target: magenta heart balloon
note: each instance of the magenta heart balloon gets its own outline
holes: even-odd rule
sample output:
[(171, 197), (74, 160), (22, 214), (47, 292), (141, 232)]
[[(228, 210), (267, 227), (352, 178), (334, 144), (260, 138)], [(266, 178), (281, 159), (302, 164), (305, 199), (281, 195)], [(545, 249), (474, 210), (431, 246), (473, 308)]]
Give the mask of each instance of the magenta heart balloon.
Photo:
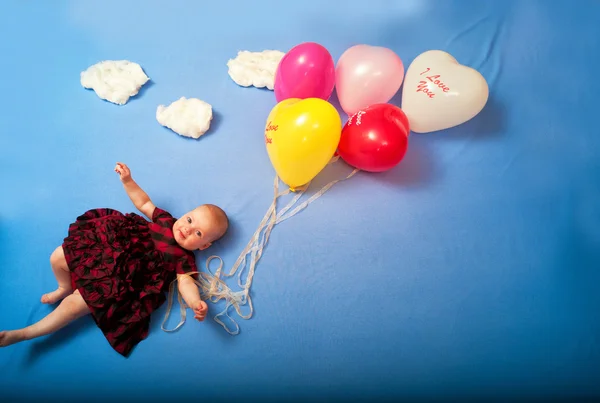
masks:
[(274, 86), (274, 90), (277, 102), (290, 98), (298, 98), (302, 99), (311, 98), (319, 98), (327, 101), (332, 94), (335, 83), (335, 66), (333, 58), (327, 49), (319, 44), (311, 42), (306, 42), (293, 47), (281, 60), (276, 71)]
[(404, 65), (399, 56), (389, 48), (362, 44), (351, 47), (344, 52), (338, 61), (335, 74), (336, 78), (335, 86), (341, 107), (349, 116), (373, 104), (386, 103), (397, 93), (404, 79)]

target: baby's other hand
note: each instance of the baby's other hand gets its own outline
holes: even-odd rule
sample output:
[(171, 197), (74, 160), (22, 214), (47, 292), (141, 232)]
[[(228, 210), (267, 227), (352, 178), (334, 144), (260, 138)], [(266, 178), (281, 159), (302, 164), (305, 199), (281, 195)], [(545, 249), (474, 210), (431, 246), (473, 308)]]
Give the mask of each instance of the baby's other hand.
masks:
[(121, 163), (117, 163), (115, 168), (115, 172), (116, 172), (120, 175), (120, 179), (123, 183), (127, 181), (131, 178), (131, 174), (129, 169), (126, 164)]
[(192, 306), (192, 308), (194, 312), (195, 317), (198, 321), (202, 321), (205, 319), (208, 309), (207, 304), (203, 301), (200, 300)]

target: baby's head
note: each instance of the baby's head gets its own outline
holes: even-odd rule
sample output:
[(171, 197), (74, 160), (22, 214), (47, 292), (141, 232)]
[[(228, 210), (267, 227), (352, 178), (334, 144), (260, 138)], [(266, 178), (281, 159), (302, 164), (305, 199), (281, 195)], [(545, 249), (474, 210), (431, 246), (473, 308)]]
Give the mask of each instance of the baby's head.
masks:
[(225, 212), (220, 208), (211, 204), (204, 204), (185, 214), (173, 224), (173, 233), (178, 244), (185, 249), (190, 250), (203, 250), (209, 247), (215, 241), (221, 238), (227, 231), (229, 224), (228, 218)]

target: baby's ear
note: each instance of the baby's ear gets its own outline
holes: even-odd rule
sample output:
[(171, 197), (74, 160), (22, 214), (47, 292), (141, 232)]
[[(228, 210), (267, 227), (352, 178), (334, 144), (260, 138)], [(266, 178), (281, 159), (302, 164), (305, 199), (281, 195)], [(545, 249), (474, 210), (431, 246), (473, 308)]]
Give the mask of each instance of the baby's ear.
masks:
[(210, 243), (205, 244), (202, 246), (197, 249), (201, 251), (206, 249), (212, 245), (212, 243), (208, 242)]

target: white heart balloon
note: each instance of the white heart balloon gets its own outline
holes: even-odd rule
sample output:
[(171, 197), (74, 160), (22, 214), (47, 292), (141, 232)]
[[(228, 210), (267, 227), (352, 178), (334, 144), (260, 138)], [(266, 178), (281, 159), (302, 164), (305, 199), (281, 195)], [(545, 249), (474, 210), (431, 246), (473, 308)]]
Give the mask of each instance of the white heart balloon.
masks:
[(436, 50), (431, 50), (421, 54), (412, 62), (407, 71), (402, 94), (402, 110), (409, 119), (411, 131), (418, 133), (426, 133), (454, 127), (471, 119), (481, 111), (487, 102), (489, 94), (489, 89), (486, 80), (477, 70), (461, 64), (452, 56), (444, 51)]

